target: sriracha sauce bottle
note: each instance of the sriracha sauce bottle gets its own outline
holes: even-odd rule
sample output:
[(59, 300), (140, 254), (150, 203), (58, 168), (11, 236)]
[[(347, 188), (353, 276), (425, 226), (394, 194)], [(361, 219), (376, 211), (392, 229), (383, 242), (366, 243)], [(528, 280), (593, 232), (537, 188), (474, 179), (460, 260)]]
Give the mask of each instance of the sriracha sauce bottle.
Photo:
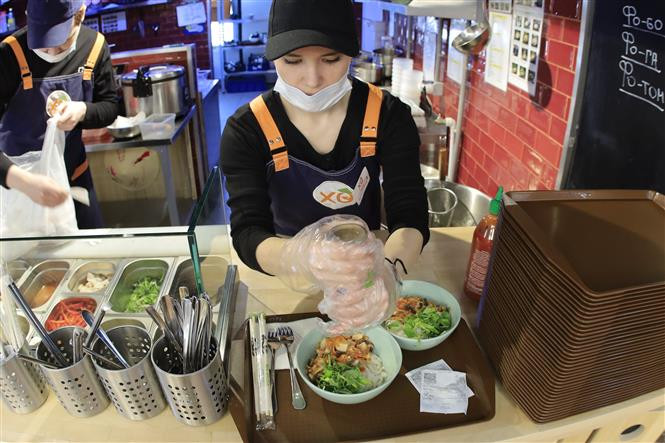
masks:
[(470, 298), (478, 302), (481, 297), (488, 268), (498, 217), (503, 190), (500, 186), (495, 197), (490, 203), (489, 208), (489, 214), (482, 218), (474, 231), (471, 248), (471, 252), (464, 283), (464, 293)]

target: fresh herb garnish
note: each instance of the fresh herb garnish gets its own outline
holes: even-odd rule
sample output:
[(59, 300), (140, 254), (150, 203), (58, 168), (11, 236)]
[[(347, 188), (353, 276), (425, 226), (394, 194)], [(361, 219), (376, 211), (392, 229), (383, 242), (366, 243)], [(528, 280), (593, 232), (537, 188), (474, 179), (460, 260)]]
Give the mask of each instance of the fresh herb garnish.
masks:
[(402, 331), (407, 338), (418, 339), (432, 338), (439, 335), (451, 327), (451, 318), (450, 313), (446, 310), (440, 311), (434, 306), (427, 306), (416, 313), (408, 316), (401, 320), (387, 320), (385, 324), (386, 328), (392, 332), (396, 333)]
[(336, 362), (330, 359), (316, 381), (317, 386), (327, 391), (342, 394), (353, 394), (365, 391), (370, 382), (366, 377), (364, 377), (358, 367)]

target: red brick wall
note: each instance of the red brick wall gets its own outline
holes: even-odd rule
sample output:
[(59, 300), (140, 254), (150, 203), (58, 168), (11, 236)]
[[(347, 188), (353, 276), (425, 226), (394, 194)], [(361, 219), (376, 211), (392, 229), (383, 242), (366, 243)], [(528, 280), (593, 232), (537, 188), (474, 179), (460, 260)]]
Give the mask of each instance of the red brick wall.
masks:
[[(506, 190), (551, 189), (555, 187), (566, 127), (570, 109), (570, 98), (572, 94), (581, 16), (581, 0), (547, 0), (545, 7), (545, 25), (542, 39), (537, 92), (533, 97), (511, 85), (504, 92), (484, 82), (485, 52), (471, 58), (473, 68), (469, 75), (469, 83), (458, 173), (458, 182), (478, 188), (491, 196), (501, 184)], [(444, 95), (436, 106), (447, 116), (456, 117), (459, 89), (459, 85), (446, 77), (444, 72)], [(419, 66), (422, 60), (422, 50), (419, 46), (417, 37), (414, 65)], [(444, 64), (448, 43), (443, 42)]]
[[(180, 2), (171, 2), (166, 4), (126, 10), (127, 26), (127, 31), (111, 33), (105, 35), (108, 42), (116, 45), (111, 52), (118, 52), (130, 50), (163, 46), (169, 44), (186, 43), (196, 43), (197, 67), (204, 69), (209, 68), (210, 64), (208, 49), (208, 32), (205, 24), (203, 24), (205, 30), (202, 34), (185, 35), (183, 28), (177, 27), (176, 7)], [(141, 37), (139, 33), (134, 29), (141, 18), (145, 24), (145, 37)], [(153, 24), (159, 24), (159, 30), (155, 33), (151, 28)]]

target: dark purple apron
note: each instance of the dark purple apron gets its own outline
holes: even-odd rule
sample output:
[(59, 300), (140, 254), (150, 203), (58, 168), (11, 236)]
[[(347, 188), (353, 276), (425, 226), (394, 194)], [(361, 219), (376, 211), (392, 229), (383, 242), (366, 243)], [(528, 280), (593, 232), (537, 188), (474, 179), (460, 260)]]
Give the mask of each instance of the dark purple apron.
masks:
[[(64, 90), (74, 101), (93, 102), (93, 79), (84, 81), (82, 72), (74, 74), (40, 79), (33, 78), (33, 89), (25, 90), (21, 84), (10, 102), (5, 113), (0, 121), (0, 145), (7, 156), (18, 156), (30, 151), (41, 150), (47, 125), (46, 100), (50, 93), (57, 90)], [(74, 201), (77, 221), (79, 229), (90, 229), (104, 227), (89, 167), (69, 185), (82, 187), (89, 191), (90, 208)], [(66, 140), (64, 156), (68, 177), (72, 178), (76, 169), (86, 161), (86, 154), (82, 139), (82, 130), (79, 125), (66, 133)]]
[[(267, 165), (266, 175), (272, 210), (275, 230), (277, 234), (293, 236), (306, 226), (328, 216), (341, 214), (358, 216), (363, 219), (372, 230), (380, 229), (381, 209), (380, 164), (376, 154), (377, 129), (382, 96), (380, 90), (370, 86), (370, 90), (361, 139), (361, 146), (357, 148), (355, 155), (350, 164), (343, 169), (334, 171), (325, 171), (304, 161), (288, 155), (288, 147), (282, 145), (283, 141), (279, 130), (261, 96), (252, 102), (251, 106), (272, 149), (273, 159)], [(285, 167), (276, 167), (275, 160), (287, 154), (289, 164)], [(275, 142), (279, 143), (279, 148), (275, 148)]]
[[(306, 226), (326, 216), (341, 214), (355, 215), (363, 219), (373, 231), (380, 228), (380, 214), (381, 196), (379, 179), (380, 167), (377, 157), (361, 157), (357, 148), (355, 157), (347, 167), (338, 171), (324, 171), (306, 162), (289, 156), (289, 168), (275, 173), (273, 160), (267, 166), (267, 178), (276, 234), (292, 236)], [(359, 184), (366, 186), (362, 199), (358, 199), (360, 193), (353, 194)], [(362, 174), (364, 182), (369, 178), (368, 184), (360, 182)], [(332, 186), (319, 187), (326, 182)], [(334, 186), (337, 182), (341, 186)]]

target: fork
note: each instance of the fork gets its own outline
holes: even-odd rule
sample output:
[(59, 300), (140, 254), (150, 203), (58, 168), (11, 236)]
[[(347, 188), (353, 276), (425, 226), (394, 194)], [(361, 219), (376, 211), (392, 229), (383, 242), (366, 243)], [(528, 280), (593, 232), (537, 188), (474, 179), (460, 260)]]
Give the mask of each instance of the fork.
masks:
[(292, 395), (292, 404), (294, 409), (301, 410), (306, 407), (306, 402), (302, 393), (296, 376), (289, 346), (294, 342), (294, 334), (291, 328), (287, 326), (278, 328), (279, 342), (283, 344), (286, 348), (289, 364)]
[(271, 379), (272, 387), (273, 414), (276, 414), (278, 409), (278, 404), (276, 387), (275, 368), (275, 360), (276, 354), (281, 346), (281, 344), (277, 330), (270, 330), (268, 333), (268, 344), (271, 350), (271, 371), (270, 375)]

